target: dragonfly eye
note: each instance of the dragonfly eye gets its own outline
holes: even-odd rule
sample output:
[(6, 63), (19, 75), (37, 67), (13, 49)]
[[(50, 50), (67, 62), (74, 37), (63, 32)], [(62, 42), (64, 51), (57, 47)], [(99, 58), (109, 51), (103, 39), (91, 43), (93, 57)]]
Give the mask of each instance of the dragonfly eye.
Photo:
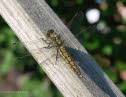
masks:
[(55, 30), (51, 29), (47, 31), (50, 33), (54, 33), (54, 31)]
[(48, 29), (47, 36), (48, 37), (50, 37), (52, 33), (53, 35), (54, 31), (55, 30), (51, 29), (49, 31)]

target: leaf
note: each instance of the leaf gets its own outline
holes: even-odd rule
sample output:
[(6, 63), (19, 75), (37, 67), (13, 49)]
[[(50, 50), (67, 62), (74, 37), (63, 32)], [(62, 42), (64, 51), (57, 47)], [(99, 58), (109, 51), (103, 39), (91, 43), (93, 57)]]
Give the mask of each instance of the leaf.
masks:
[(93, 42), (87, 44), (87, 48), (90, 50), (94, 50), (98, 48), (100, 44), (98, 40), (94, 40)]
[(40, 81), (36, 79), (31, 79), (33, 80), (27, 80), (27, 82), (25, 82), (23, 86), (25, 90), (29, 91), (29, 96), (32, 95), (34, 97), (52, 97), (52, 90), (51, 92), (49, 84), (47, 80), (43, 81)]
[(108, 45), (106, 45), (102, 50), (103, 53), (107, 55), (111, 55), (112, 53), (112, 46)]
[(41, 74), (45, 74), (45, 73), (39, 65), (38, 68), (37, 68), (40, 73)]
[(13, 56), (12, 52), (8, 51), (7, 51), (4, 57), (4, 59), (1, 65), (0, 71), (1, 73), (5, 73), (9, 71), (11, 69), (13, 62), (12, 64), (13, 60), (12, 62), (13, 58)]
[(53, 6), (57, 6), (58, 4), (58, 0), (51, 0), (51, 5)]
[(117, 81), (117, 76), (116, 72), (114, 72), (110, 71), (107, 67), (107, 69), (104, 69), (105, 73), (109, 76), (112, 81), (115, 82)]
[[(30, 97), (29, 96), (27, 91), (17, 91), (13, 92), (13, 90), (11, 94), (11, 91), (8, 96), (5, 97)], [(2, 96), (4, 97), (6, 96)]]
[(83, 0), (76, 0), (77, 5), (78, 4), (81, 4), (85, 1)]
[(122, 82), (119, 86), (119, 89), (122, 91), (126, 91), (126, 82)]
[(1, 43), (5, 41), (5, 35), (2, 33), (0, 33), (0, 41)]
[(115, 65), (117, 68), (117, 69), (122, 70), (126, 70), (126, 62), (121, 61), (117, 61)]

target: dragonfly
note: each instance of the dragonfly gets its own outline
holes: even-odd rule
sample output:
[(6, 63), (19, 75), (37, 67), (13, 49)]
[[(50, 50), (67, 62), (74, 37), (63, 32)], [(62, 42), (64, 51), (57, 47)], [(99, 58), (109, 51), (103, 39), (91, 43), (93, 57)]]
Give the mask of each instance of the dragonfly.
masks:
[[(50, 29), (50, 31), (49, 29), (46, 36), (47, 38), (47, 40), (42, 39), (47, 43), (48, 40), (49, 41), (51, 42), (48, 42), (49, 45), (45, 48), (52, 48), (53, 47), (57, 49), (57, 54), (58, 52), (61, 56), (69, 66), (78, 76), (82, 78), (83, 76), (80, 71), (78, 67), (77, 66), (68, 52), (63, 44), (64, 44), (64, 42), (60, 37), (60, 36), (55, 33), (54, 30)], [(57, 58), (58, 53), (56, 56), (56, 61), (58, 57)]]
[[(56, 63), (58, 59), (58, 55), (60, 55), (60, 56), (67, 64), (79, 77), (83, 78), (83, 76), (79, 68), (75, 62), (74, 61), (71, 55), (67, 49), (66, 48), (65, 43), (64, 45), (64, 40), (60, 38), (62, 37), (56, 33), (53, 29), (49, 29), (47, 32), (46, 37), (47, 39), (40, 38), (47, 44), (49, 44), (45, 47), (42, 48), (48, 49), (55, 48), (56, 50)], [(72, 19), (67, 25), (70, 30), (74, 33), (77, 33), (76, 36), (83, 32), (83, 30), (78, 33), (77, 34), (78, 30), (79, 32), (80, 26), (82, 24), (83, 18), (84, 16), (82, 11), (81, 11), (77, 13), (76, 14)], [(25, 57), (24, 55), (23, 57)]]

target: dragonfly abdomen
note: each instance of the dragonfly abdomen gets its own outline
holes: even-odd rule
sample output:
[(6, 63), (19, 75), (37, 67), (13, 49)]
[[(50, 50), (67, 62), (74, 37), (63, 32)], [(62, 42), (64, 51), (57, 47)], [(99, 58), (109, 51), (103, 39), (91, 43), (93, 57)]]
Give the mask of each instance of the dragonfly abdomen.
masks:
[(69, 66), (70, 67), (71, 67), (73, 71), (81, 77), (83, 77), (79, 69), (76, 65), (75, 63), (69, 54), (66, 50), (64, 46), (63, 45), (59, 47), (59, 52), (62, 57)]

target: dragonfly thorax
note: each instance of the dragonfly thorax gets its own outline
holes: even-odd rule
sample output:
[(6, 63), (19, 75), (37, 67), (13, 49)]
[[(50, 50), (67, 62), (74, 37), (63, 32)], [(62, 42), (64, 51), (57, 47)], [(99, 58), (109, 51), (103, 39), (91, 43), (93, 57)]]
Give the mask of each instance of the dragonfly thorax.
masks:
[(53, 45), (55, 45), (55, 47), (60, 47), (63, 43), (61, 39), (60, 40), (60, 36), (55, 33), (54, 30), (50, 29), (49, 31), (48, 29), (47, 35), (46, 35), (49, 40), (51, 40)]

